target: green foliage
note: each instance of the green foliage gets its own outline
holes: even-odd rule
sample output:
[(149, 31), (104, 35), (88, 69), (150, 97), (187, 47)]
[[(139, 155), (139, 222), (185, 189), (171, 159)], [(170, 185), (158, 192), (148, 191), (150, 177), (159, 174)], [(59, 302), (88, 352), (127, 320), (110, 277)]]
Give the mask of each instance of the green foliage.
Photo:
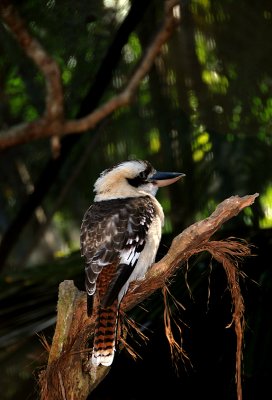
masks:
[(262, 206), (264, 210), (264, 216), (260, 221), (260, 227), (263, 228), (270, 228), (272, 224), (272, 185), (271, 185), (269, 186), (268, 186), (265, 192), (261, 195), (261, 199), (260, 199)]
[[(194, 1), (188, 9), (192, 24), (183, 37), (177, 33), (179, 40), (176, 45), (167, 47), (154, 68), (141, 84), (136, 102), (131, 106), (117, 110), (111, 118), (111, 123), (97, 133), (101, 138), (92, 157), (87, 158), (83, 169), (89, 172), (88, 184), (85, 175), (80, 172), (71, 187), (82, 195), (75, 207), (72, 191), (68, 191), (63, 203), (51, 225), (73, 250), (76, 242), (69, 237), (70, 223), (78, 226), (83, 210), (92, 199), (90, 188), (99, 172), (111, 164), (130, 157), (149, 158), (160, 168), (160, 164), (184, 170), (187, 174), (183, 187), (173, 189), (184, 196), (184, 211), (180, 212), (187, 215), (184, 226), (193, 221), (202, 210), (210, 210), (209, 205), (230, 194), (267, 191), (271, 183), (269, 174), (261, 172), (262, 158), (269, 154), (272, 108), (269, 86), (270, 78), (269, 60), (262, 62), (262, 56), (269, 53), (270, 43), (265, 42), (261, 53), (255, 39), (248, 48), (248, 36), (234, 29), (245, 22), (242, 11), (246, 6), (242, 2), (233, 9), (226, 3), (203, 1)], [(26, 2), (18, 9), (29, 23), (29, 29), (57, 61), (61, 69), (65, 95), (67, 118), (74, 115), (86, 90), (86, 81), (90, 85), (110, 41), (110, 30), (116, 31), (122, 20), (121, 16), (125, 9), (106, 7), (99, 0), (90, 6), (88, 2), (79, 3), (72, 15), (68, 12), (71, 6), (69, 0), (63, 4), (49, 2), (39, 9), (34, 2)], [(7, 53), (1, 61), (1, 66), (6, 97), (1, 109), (9, 112), (1, 116), (11, 125), (20, 121), (30, 121), (41, 115), (43, 99), (43, 79), (38, 71), (31, 65), (31, 74), (26, 71), (30, 63), (25, 56), (15, 59), (18, 48), (7, 32), (1, 31), (1, 36), (6, 38)], [(104, 100), (111, 97), (125, 85), (133, 68), (137, 65), (145, 46), (146, 36), (152, 37), (153, 26), (142, 25), (131, 34), (123, 52), (118, 68), (114, 73), (112, 85), (104, 95)], [(50, 155), (50, 146), (35, 142), (23, 147), (11, 160), (16, 165), (18, 155), (23, 161), (33, 183)], [(25, 183), (17, 179), (16, 189), (12, 181), (15, 169), (9, 171), (4, 167), (7, 160), (3, 157), (2, 166), (7, 176), (2, 187), (2, 200), (6, 214), (15, 215), (19, 205), (17, 200), (25, 189)], [(89, 140), (84, 138), (67, 162), (62, 175), (57, 182), (58, 187), (62, 186)], [(271, 17), (264, 5), (260, 7), (261, 13), (254, 15), (255, 21), (265, 34), (268, 28), (265, 22)], [(49, 212), (59, 191), (56, 186), (43, 204)], [(191, 40), (194, 46), (189, 53), (183, 45), (183, 40)], [(177, 51), (182, 60), (189, 59), (189, 64), (184, 62), (181, 71)], [(262, 222), (264, 217), (261, 213), (255, 220), (259, 219), (261, 226), (271, 226)], [(57, 222), (60, 217), (67, 222), (62, 226)], [(56, 22), (66, 20), (69, 13), (69, 24)], [(254, 168), (257, 163), (262, 181)], [(199, 190), (202, 186), (201, 182), (205, 182), (206, 191)], [(152, 10), (149, 18), (156, 18), (156, 13)], [(263, 199), (260, 206), (265, 210), (266, 206)], [(3, 230), (9, 224), (7, 219), (3, 224)], [(243, 53), (236, 51), (238, 43)], [(229, 41), (229, 34), (233, 36), (234, 42)], [(252, 47), (256, 56), (252, 59)], [(189, 67), (190, 61), (195, 68)], [(188, 197), (195, 199), (192, 203)], [(263, 153), (263, 145), (267, 151)], [(233, 27), (230, 34), (229, 26)]]
[[(269, 59), (263, 62), (264, 55), (269, 54), (270, 44), (264, 41), (261, 53), (255, 37), (248, 46), (248, 36), (236, 28), (246, 23), (242, 12), (246, 6), (243, 2), (233, 8), (227, 3), (204, 1), (193, 1), (187, 11), (190, 18), (191, 28), (176, 34), (176, 43), (166, 46), (151, 72), (141, 83), (136, 101), (132, 106), (118, 109), (103, 127), (86, 135), (73, 151), (51, 191), (42, 205), (45, 215), (55, 214), (48, 230), (63, 242), (64, 252), (52, 245), (52, 254), (73, 251), (77, 245), (75, 239), (83, 212), (93, 198), (91, 188), (99, 171), (122, 159), (136, 157), (149, 159), (159, 168), (167, 167), (183, 171), (188, 175), (183, 184), (173, 190), (174, 196), (168, 202), (168, 231), (181, 224), (184, 227), (211, 210), (210, 204), (215, 204), (226, 196), (254, 192), (266, 193), (271, 184), (270, 173), (260, 168), (270, 162), (272, 100), (270, 93), (271, 68)], [(97, 1), (90, 5), (88, 1), (73, 6), (74, 12), (70, 14), (71, 4), (68, 0), (63, 3), (49, 2), (40, 7), (30, 0), (20, 5), (19, 10), (27, 22), (30, 30), (60, 65), (65, 94), (66, 116), (71, 118), (76, 114), (80, 102), (93, 79), (113, 36), (128, 10), (125, 5), (117, 7)], [(6, 50), (0, 65), (2, 73), (5, 98), (1, 109), (4, 126), (33, 120), (42, 114), (44, 99), (44, 80), (40, 73), (22, 53), (3, 27), (0, 33)], [(21, 205), (19, 199), (27, 197), (26, 183), (17, 167), (19, 158), (28, 174), (32, 186), (50, 155), (50, 146), (43, 142), (34, 142), (21, 147), (10, 157), (1, 159), (1, 167), (5, 172), (5, 178), (1, 185), (4, 214), (1, 223), (3, 233)], [(104, 100), (111, 97), (125, 85), (132, 71), (136, 67), (146, 45), (146, 37), (152, 37), (154, 30), (153, 25), (142, 24), (133, 32), (124, 48), (118, 67), (113, 73), (112, 84), (104, 94)], [(84, 162), (62, 199), (60, 208), (53, 211), (55, 202), (61, 194), (61, 190), (82, 154), (86, 154)], [(270, 15), (265, 6), (260, 6), (260, 13), (254, 15), (255, 25), (266, 34), (269, 28), (265, 21), (269, 21)], [(269, 227), (271, 222), (264, 223), (267, 197), (263, 195), (258, 214), (251, 217), (263, 227)], [(171, 210), (180, 206), (178, 199), (181, 195), (183, 200), (178, 221), (171, 221)], [(88, 150), (89, 138), (96, 135), (101, 137), (94, 150)], [(151, 8), (148, 18), (156, 23), (156, 18), (161, 18), (161, 13)], [(26, 238), (23, 248), (31, 248), (30, 238)], [(81, 193), (75, 205), (73, 192)], [(195, 47), (185, 48), (186, 41), (190, 41)], [(14, 168), (6, 168), (7, 163), (12, 163)], [(243, 50), (237, 52), (237, 45)]]
[[(185, 4), (180, 26), (157, 59), (151, 71), (142, 81), (133, 105), (119, 109), (96, 128), (84, 134), (70, 152), (50, 189), (33, 213), (21, 236), (16, 240), (0, 284), (0, 299), (6, 305), (2, 317), (8, 319), (3, 336), (9, 339), (8, 345), (14, 344), (20, 335), (26, 337), (53, 323), (58, 283), (64, 279), (82, 279), (83, 267), (79, 255), (79, 230), (83, 214), (93, 199), (92, 187), (99, 173), (111, 165), (128, 158), (149, 159), (157, 169), (176, 170), (187, 174), (182, 182), (158, 194), (166, 215), (164, 233), (173, 236), (192, 223), (209, 215), (220, 201), (229, 196), (260, 193), (256, 206), (246, 210), (232, 222), (232, 236), (242, 228), (263, 232), (272, 227), (271, 136), (272, 105), (271, 84), (272, 77), (271, 6), (268, 0), (251, 5), (244, 1), (194, 0)], [(31, 33), (57, 62), (60, 67), (65, 97), (65, 115), (67, 119), (75, 118), (86, 95), (96, 81), (96, 75), (111, 44), (128, 11), (129, 3), (84, 0), (76, 3), (70, 0), (39, 2), (27, 0), (16, 5)], [(0, 117), (2, 129), (38, 118), (44, 111), (44, 78), (19, 47), (5, 27), (1, 25), (0, 30)], [(0, 160), (1, 175), (0, 190), (0, 231), (2, 237), (35, 187), (36, 183), (52, 155), (49, 140), (34, 141), (2, 153)], [(117, 67), (112, 72), (112, 80), (104, 92), (99, 104), (117, 94), (127, 83), (161, 21), (163, 1), (153, 2), (124, 46)], [(11, 322), (16, 310), (21, 312), (18, 329)], [(13, 331), (12, 337), (6, 336), (10, 327)]]

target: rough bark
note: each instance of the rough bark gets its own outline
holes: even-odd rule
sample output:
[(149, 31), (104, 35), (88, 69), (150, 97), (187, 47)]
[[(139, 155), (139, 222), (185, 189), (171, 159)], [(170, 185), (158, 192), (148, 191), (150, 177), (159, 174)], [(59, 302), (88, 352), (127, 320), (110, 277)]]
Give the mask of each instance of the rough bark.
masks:
[[(239, 286), (239, 277), (241, 272), (238, 267), (243, 258), (251, 254), (250, 245), (231, 238), (225, 241), (210, 241), (211, 236), (227, 221), (238, 214), (246, 207), (252, 205), (258, 193), (242, 197), (233, 196), (223, 201), (209, 217), (192, 225), (174, 238), (167, 254), (150, 268), (144, 280), (131, 285), (127, 294), (121, 304), (121, 311), (125, 312), (129, 310), (152, 294), (157, 289), (164, 288), (167, 282), (177, 269), (182, 267), (193, 254), (203, 251), (208, 251), (221, 263), (225, 269), (234, 306), (233, 311), (233, 321), (237, 338), (236, 368), (237, 396), (238, 400), (242, 400), (241, 370), (243, 327), (243, 315), (244, 309), (243, 300)], [(58, 315), (55, 333), (51, 347), (47, 367), (41, 372), (39, 377), (42, 400), (70, 399), (79, 400), (84, 400), (109, 372), (109, 367), (100, 367), (93, 369), (88, 363), (88, 355), (90, 351), (92, 333), (94, 326), (94, 318), (87, 318), (86, 307), (86, 294), (77, 290), (72, 281), (65, 281), (60, 284), (58, 307)]]

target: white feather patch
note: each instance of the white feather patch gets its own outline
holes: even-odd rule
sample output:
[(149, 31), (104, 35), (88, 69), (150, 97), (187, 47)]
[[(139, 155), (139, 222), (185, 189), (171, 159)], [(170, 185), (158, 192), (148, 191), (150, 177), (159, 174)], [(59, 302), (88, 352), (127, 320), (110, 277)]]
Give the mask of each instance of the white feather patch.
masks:
[(110, 354), (105, 355), (101, 354), (96, 355), (95, 353), (92, 354), (92, 358), (91, 359), (92, 365), (96, 367), (100, 365), (100, 364), (104, 366), (110, 366), (112, 363), (114, 358), (114, 354), (115, 348), (113, 348), (113, 352)]
[(129, 265), (133, 267), (137, 261), (140, 253), (137, 252), (136, 253), (134, 248), (130, 249), (127, 250), (123, 251), (122, 251), (121, 255), (120, 264), (125, 264)]

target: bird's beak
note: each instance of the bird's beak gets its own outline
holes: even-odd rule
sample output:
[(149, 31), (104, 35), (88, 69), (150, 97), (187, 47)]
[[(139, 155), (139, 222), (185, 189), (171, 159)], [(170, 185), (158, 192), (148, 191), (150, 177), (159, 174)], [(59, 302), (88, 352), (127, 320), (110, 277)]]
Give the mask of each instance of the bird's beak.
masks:
[(148, 179), (148, 180), (152, 182), (158, 187), (162, 187), (167, 186), (177, 181), (181, 178), (185, 176), (185, 174), (176, 172), (158, 172), (158, 171), (153, 175)]

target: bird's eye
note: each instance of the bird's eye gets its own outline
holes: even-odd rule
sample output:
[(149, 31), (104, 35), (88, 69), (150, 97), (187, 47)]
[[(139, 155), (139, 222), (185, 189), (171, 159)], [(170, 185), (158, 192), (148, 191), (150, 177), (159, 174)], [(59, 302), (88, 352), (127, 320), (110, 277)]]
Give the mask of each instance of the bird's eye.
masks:
[(146, 183), (147, 175), (146, 171), (141, 171), (135, 178), (129, 179), (128, 180), (129, 184), (135, 187), (138, 187)]
[(139, 173), (139, 178), (146, 180), (144, 179), (146, 179), (146, 175), (145, 171), (143, 171)]

